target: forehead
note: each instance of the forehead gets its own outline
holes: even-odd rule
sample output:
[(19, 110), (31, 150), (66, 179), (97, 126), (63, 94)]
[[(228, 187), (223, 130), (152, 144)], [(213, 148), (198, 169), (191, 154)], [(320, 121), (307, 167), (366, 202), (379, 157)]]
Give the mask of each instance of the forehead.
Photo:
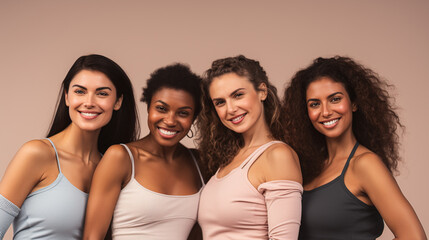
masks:
[(347, 92), (343, 84), (344, 83), (337, 82), (328, 77), (323, 77), (321, 78), (316, 80), (309, 84), (306, 91), (306, 98), (323, 98), (328, 96), (334, 93), (339, 92), (343, 93), (343, 94), (348, 96)]
[(99, 87), (107, 87), (114, 88), (114, 85), (112, 81), (103, 73), (98, 71), (88, 70), (82, 70), (76, 74), (73, 78), (70, 83), (70, 87), (76, 84), (86, 87), (91, 87), (93, 86), (98, 88)]
[(169, 105), (173, 106), (174, 105), (180, 107), (186, 106), (190, 106), (190, 107), (194, 106), (194, 100), (190, 93), (186, 91), (177, 89), (168, 88), (164, 87), (165, 88), (161, 88), (153, 94), (151, 101), (153, 103), (159, 101), (165, 102)]
[(229, 73), (213, 78), (213, 79), (209, 87), (209, 91), (211, 98), (225, 97), (227, 96), (236, 90), (241, 88), (248, 89), (254, 89), (253, 85), (248, 78), (244, 76), (240, 76), (235, 73)]

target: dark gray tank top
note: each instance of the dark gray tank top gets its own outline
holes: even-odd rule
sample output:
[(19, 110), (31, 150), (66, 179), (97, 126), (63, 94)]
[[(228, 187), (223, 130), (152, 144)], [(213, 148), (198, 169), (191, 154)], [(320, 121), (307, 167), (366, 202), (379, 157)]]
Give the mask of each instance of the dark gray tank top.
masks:
[(359, 144), (357, 142), (348, 158), (340, 176), (328, 183), (312, 190), (303, 192), (302, 215), (302, 220), (299, 238), (300, 240), (323, 239), (353, 239), (364, 240), (375, 239), (382, 234), (384, 226), (383, 219), (375, 207), (366, 204), (360, 200), (352, 193), (347, 188), (344, 182), (344, 176), (349, 164), (350, 160), (353, 156)]

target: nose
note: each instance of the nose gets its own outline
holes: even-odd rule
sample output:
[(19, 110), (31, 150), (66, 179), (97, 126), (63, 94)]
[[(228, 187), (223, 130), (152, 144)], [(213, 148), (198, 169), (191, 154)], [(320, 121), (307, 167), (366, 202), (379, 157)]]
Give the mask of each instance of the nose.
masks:
[(233, 101), (226, 101), (227, 113), (230, 114), (234, 114), (236, 112), (237, 108), (235, 104), (234, 105)]
[(83, 107), (89, 108), (93, 108), (95, 105), (95, 101), (94, 97), (96, 97), (92, 94), (87, 94), (85, 101), (83, 105), (85, 106)]
[(331, 106), (330, 108), (329, 104), (322, 104), (322, 113), (323, 117), (329, 117), (332, 113)]
[(168, 126), (175, 126), (176, 124), (176, 117), (174, 112), (171, 112), (167, 114), (166, 115), (163, 119), (164, 123)]

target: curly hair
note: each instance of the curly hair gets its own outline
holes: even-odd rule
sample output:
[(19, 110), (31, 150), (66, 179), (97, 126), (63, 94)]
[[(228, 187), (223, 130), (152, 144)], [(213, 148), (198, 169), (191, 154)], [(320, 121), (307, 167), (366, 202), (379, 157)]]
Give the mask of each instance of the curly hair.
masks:
[(282, 124), (280, 120), (280, 101), (277, 95), (277, 89), (269, 83), (268, 78), (266, 73), (258, 61), (249, 59), (242, 55), (220, 59), (213, 62), (211, 68), (205, 72), (202, 84), (202, 101), (203, 109), (197, 120), (197, 124), (199, 131), (198, 144), (202, 160), (207, 164), (209, 173), (213, 174), (218, 168), (227, 165), (243, 146), (244, 142), (242, 135), (231, 130), (223, 125), (217, 114), (209, 94), (209, 88), (214, 78), (229, 73), (234, 73), (242, 77), (246, 77), (253, 85), (256, 91), (260, 91), (259, 87), (262, 82), (267, 86), (267, 97), (264, 102), (264, 113), (266, 122), (271, 132), (271, 136), (275, 139), (280, 140), (284, 139)]
[(398, 127), (403, 128), (395, 109), (394, 102), (387, 90), (393, 86), (384, 81), (373, 71), (357, 63), (351, 58), (339, 56), (331, 58), (318, 58), (308, 67), (297, 72), (285, 90), (282, 102), (282, 118), (285, 129), (285, 138), (298, 154), (303, 172), (304, 184), (310, 182), (321, 173), (324, 163), (328, 157), (325, 137), (313, 127), (307, 113), (306, 96), (306, 91), (310, 83), (324, 77), (328, 77), (336, 82), (342, 83), (350, 97), (351, 102), (357, 106), (357, 111), (353, 113), (352, 124), (352, 130), (358, 142), (377, 154), (391, 172), (397, 171), (397, 164), (400, 159), (398, 151), (399, 145)]
[(182, 90), (190, 94), (193, 98), (195, 106), (194, 119), (197, 117), (201, 110), (201, 90), (200, 86), (202, 79), (201, 77), (191, 71), (189, 67), (185, 65), (180, 63), (175, 64), (171, 65), (157, 69), (152, 73), (147, 81), (147, 86), (143, 90), (141, 101), (146, 103), (149, 109), (153, 95), (158, 91), (163, 88), (170, 88), (178, 90)]

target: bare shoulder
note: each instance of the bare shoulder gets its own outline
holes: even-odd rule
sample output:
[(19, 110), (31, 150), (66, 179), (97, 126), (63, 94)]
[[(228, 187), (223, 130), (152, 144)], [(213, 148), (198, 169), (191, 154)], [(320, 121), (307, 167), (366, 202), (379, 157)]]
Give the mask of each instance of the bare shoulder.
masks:
[(353, 158), (350, 163), (350, 171), (355, 179), (358, 179), (360, 185), (364, 192), (366, 192), (373, 188), (379, 188), (396, 185), (396, 181), (395, 181), (393, 176), (380, 157), (369, 149), (360, 153)]
[(264, 170), (267, 181), (283, 179), (296, 181), (302, 184), (302, 179), (299, 161), (298, 157), (296, 153), (289, 145), (282, 143), (276, 143), (269, 147), (264, 153), (262, 160)]
[(103, 181), (110, 182), (110, 181), (123, 183), (127, 182), (131, 175), (131, 162), (130, 157), (127, 151), (124, 146), (118, 144), (110, 146), (103, 156), (97, 167), (94, 175), (96, 179), (102, 179)]
[(56, 160), (54, 151), (48, 140), (32, 140), (22, 145), (9, 164), (0, 183), (0, 191), (2, 195), (7, 197), (7, 198), (18, 206), (20, 206), (26, 197), (38, 182), (40, 182), (47, 170), (54, 164)]
[(355, 174), (359, 177), (364, 177), (370, 175), (384, 174), (389, 172), (389, 171), (385, 165), (382, 160), (378, 155), (371, 151), (367, 149), (357, 155), (356, 155), (350, 163), (350, 168), (354, 174)]
[(123, 146), (119, 144), (117, 144), (109, 147), (103, 156), (101, 161), (100, 163), (104, 161), (105, 162), (109, 162), (109, 164), (122, 165), (124, 164), (124, 161), (129, 162), (130, 162), (130, 157), (128, 152), (126, 148)]
[(39, 166), (38, 169), (46, 164), (50, 164), (56, 161), (55, 152), (51, 144), (46, 140), (32, 140), (23, 144), (14, 157), (12, 161), (16, 163), (21, 165), (30, 167)]

